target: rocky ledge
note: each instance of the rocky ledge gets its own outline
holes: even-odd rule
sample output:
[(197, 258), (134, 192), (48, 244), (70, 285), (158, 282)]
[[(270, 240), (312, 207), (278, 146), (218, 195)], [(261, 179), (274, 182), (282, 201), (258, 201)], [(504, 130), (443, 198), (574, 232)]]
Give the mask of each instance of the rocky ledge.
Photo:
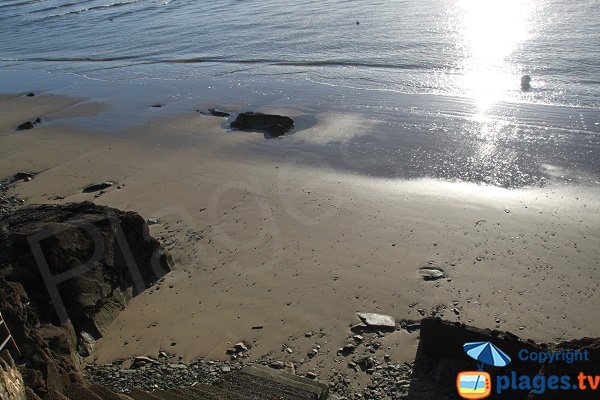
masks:
[(146, 223), (140, 215), (84, 202), (64, 205), (46, 205), (19, 208), (0, 218), (0, 310), (21, 352), (21, 371), (26, 386), (42, 398), (53, 398), (53, 393), (62, 393), (72, 384), (84, 385), (85, 380), (79, 372), (84, 358), (91, 353), (95, 342), (132, 297), (152, 285), (171, 269), (172, 258), (149, 233)]

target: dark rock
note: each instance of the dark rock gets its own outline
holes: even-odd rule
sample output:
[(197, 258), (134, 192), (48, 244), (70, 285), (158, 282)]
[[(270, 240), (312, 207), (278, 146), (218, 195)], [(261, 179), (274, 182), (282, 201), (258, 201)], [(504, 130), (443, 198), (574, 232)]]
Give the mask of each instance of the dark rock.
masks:
[(417, 331), (421, 328), (421, 324), (420, 321), (401, 320), (399, 324), (401, 328), (409, 332), (410, 333), (416, 331)]
[(13, 181), (24, 180), (25, 180), (28, 178), (32, 178), (36, 176), (36, 174), (34, 173), (23, 172), (19, 172), (14, 175), (13, 176)]
[(251, 112), (246, 112), (238, 115), (235, 121), (230, 124), (231, 127), (241, 130), (245, 130), (260, 131), (268, 133), (276, 137), (284, 134), (293, 128), (294, 124), (293, 119), (285, 116), (264, 114)]
[(273, 368), (274, 369), (284, 369), (286, 364), (280, 361), (274, 361), (270, 363), (269, 362), (269, 367)]
[(16, 129), (20, 131), (23, 130), (28, 130), (34, 128), (34, 127), (42, 122), (40, 118), (39, 117), (32, 121), (28, 121), (19, 125)]
[(94, 342), (132, 297), (154, 283), (171, 268), (172, 259), (149, 234), (143, 218), (134, 212), (126, 212), (85, 202), (58, 206), (46, 205), (18, 209), (0, 219), (0, 310), (26, 362), (22, 372), (26, 385), (42, 398), (52, 391), (64, 394), (70, 383), (85, 384), (85, 379), (78, 373), (82, 361), (77, 349), (89, 353)]
[(150, 106), (153, 108), (161, 108), (164, 106), (161, 104), (155, 104)]
[(100, 182), (92, 184), (89, 185), (82, 189), (83, 194), (84, 193), (90, 193), (103, 190), (104, 189), (108, 188), (114, 185), (114, 183), (112, 182), (106, 181), (108, 182)]
[(208, 110), (212, 116), (221, 117), (229, 117), (230, 115), (229, 113), (217, 110), (217, 109), (212, 108)]
[(31, 92), (25, 95), (27, 97), (34, 97), (35, 95), (35, 93)]
[[(58, 323), (60, 318), (50, 301), (51, 297), (45, 289), (54, 282), (43, 281), (42, 274), (45, 269), (53, 277), (62, 274), (64, 281), (55, 285), (78, 335), (84, 331), (97, 338), (131, 297), (147, 288), (170, 270), (172, 260), (156, 240), (149, 236), (148, 228), (142, 217), (133, 212), (126, 212), (85, 202), (62, 205), (46, 205), (20, 209), (0, 222), (0, 249), (2, 253), (0, 260), (0, 275), (9, 281), (22, 284), (44, 323)], [(37, 251), (31, 250), (34, 243), (38, 245)]]
[(356, 345), (352, 344), (347, 344), (339, 350), (341, 351), (339, 352), (344, 353), (350, 353), (355, 351), (356, 347)]
[(22, 124), (17, 127), (17, 130), (21, 131), (22, 130), (28, 130), (34, 128), (34, 125), (32, 121), (28, 121)]
[(136, 369), (149, 364), (157, 365), (161, 364), (159, 362), (148, 357), (142, 356), (138, 356), (140, 357), (135, 357), (131, 365), (131, 369)]
[(17, 172), (17, 173), (5, 179), (0, 182), (0, 186), (3, 185), (9, 185), (15, 182), (20, 181), (28, 181), (30, 180), (37, 175), (36, 173), (24, 172)]
[(523, 75), (521, 78), (521, 88), (523, 91), (527, 91), (531, 89), (531, 85), (530, 84), (532, 80), (532, 78), (528, 75)]
[(232, 354), (234, 355), (242, 353), (247, 352), (249, 349), (245, 343), (244, 342), (241, 342), (237, 343), (231, 348), (227, 350), (227, 354)]

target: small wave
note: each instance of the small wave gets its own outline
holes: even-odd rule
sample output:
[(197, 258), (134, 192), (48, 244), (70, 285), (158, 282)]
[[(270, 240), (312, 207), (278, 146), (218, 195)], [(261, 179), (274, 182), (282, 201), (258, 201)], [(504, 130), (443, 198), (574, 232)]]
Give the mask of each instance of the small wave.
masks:
[(301, 67), (310, 66), (329, 66), (352, 67), (365, 67), (370, 68), (393, 69), (423, 69), (425, 65), (407, 64), (399, 64), (377, 63), (360, 62), (339, 60), (316, 60), (312, 61), (286, 61), (274, 62), (275, 65), (288, 66), (297, 66)]
[(195, 57), (191, 58), (187, 58), (167, 59), (159, 61), (159, 62), (179, 64), (196, 63), (218, 62), (222, 63), (241, 64), (265, 64), (276, 63), (276, 60), (264, 59), (232, 59), (225, 57)]
[(27, 1), (17, 2), (8, 4), (4, 4), (0, 5), (0, 9), (4, 9), (6, 8), (22, 6), (26, 5), (33, 4), (46, 1), (47, 0), (29, 0)]
[(44, 21), (52, 19), (59, 18), (71, 15), (75, 15), (90, 11), (94, 11), (98, 10), (116, 8), (126, 6), (145, 1), (146, 0), (129, 0), (131, 1), (117, 2), (108, 4), (89, 7), (57, 14), (49, 15), (38, 19), (35, 21)]
[(370, 68), (393, 69), (420, 69), (429, 68), (425, 65), (409, 64), (394, 64), (378, 63), (360, 62), (340, 60), (319, 60), (293, 61), (270, 59), (234, 59), (223, 57), (197, 57), (193, 58), (169, 59), (162, 61), (166, 63), (194, 63), (215, 62), (235, 64), (267, 64), (277, 66), (304, 67), (357, 67)]
[(96, 0), (87, 0), (85, 1), (76, 1), (69, 3), (60, 4), (55, 6), (38, 9), (30, 11), (29, 14), (43, 13), (44, 12), (56, 10), (70, 7), (84, 4), (85, 3), (89, 3), (94, 1)]
[(262, 58), (252, 59), (233, 59), (226, 56), (220, 57), (216, 56), (166, 59), (161, 59), (145, 58), (141, 56), (121, 56), (119, 57), (71, 57), (39, 58), (4, 60), (1, 61), (21, 61), (44, 62), (102, 62), (126, 60), (134, 60), (160, 64), (160, 63), (169, 64), (219, 63), (228, 64), (255, 64), (276, 66), (303, 67), (349, 67), (370, 68), (393, 69), (424, 69), (428, 66), (412, 64), (392, 64), (378, 63), (358, 62), (339, 60), (320, 60), (292, 61)]
[(0, 59), (0, 61), (5, 62), (110, 62), (128, 60), (134, 60), (138, 58), (135, 56), (122, 56), (120, 57), (108, 57), (104, 58), (100, 57), (68, 57), (46, 58), (40, 57), (36, 58), (20, 59)]

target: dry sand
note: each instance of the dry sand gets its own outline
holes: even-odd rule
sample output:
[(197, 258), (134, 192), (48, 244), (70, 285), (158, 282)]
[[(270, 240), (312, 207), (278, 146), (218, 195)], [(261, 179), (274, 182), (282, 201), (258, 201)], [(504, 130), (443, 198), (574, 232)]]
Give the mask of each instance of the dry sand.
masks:
[[(355, 312), (377, 312), (412, 321), (432, 313), (477, 326), (510, 330), (526, 338), (549, 341), (599, 335), (600, 221), (598, 188), (552, 186), (541, 189), (508, 190), (471, 184), (424, 180), (407, 181), (374, 179), (297, 165), (287, 160), (245, 156), (230, 150), (244, 143), (264, 140), (261, 134), (224, 132), (221, 119), (192, 112), (164, 117), (113, 135), (84, 132), (69, 124), (69, 118), (99, 114), (107, 106), (51, 96), (21, 97), (3, 95), (0, 99), (0, 178), (21, 171), (43, 171), (34, 180), (17, 184), (14, 191), (29, 204), (91, 200), (100, 204), (131, 210), (160, 221), (150, 229), (171, 251), (178, 265), (161, 286), (136, 297), (99, 342), (94, 357), (101, 363), (143, 354), (156, 355), (160, 349), (184, 356), (187, 361), (199, 357), (223, 359), (230, 344), (243, 340), (251, 344), (251, 359), (270, 352), (282, 360), (295, 362), (300, 371), (315, 370), (326, 378), (332, 367), (343, 368), (347, 361), (335, 356), (336, 349), (347, 342), (350, 325), (356, 322)], [(386, 337), (383, 350), (395, 360), (411, 360), (416, 350), (417, 335), (400, 331)], [(324, 140), (320, 132), (336, 133), (336, 116), (319, 116), (317, 125), (296, 135), (312, 135), (313, 141)], [(419, 268), (431, 262), (446, 272), (449, 278), (427, 283), (421, 278)], [(80, 192), (89, 183), (108, 180), (118, 182), (123, 188), (112, 187), (100, 196)], [(348, 135), (361, 126), (353, 116), (337, 116), (339, 127)], [(14, 131), (16, 125), (42, 115), (44, 122), (30, 131)], [(322, 345), (320, 355), (310, 360), (305, 354), (317, 344)], [(294, 353), (282, 352), (282, 344), (290, 345)], [(304, 332), (323, 332), (308, 339)]]

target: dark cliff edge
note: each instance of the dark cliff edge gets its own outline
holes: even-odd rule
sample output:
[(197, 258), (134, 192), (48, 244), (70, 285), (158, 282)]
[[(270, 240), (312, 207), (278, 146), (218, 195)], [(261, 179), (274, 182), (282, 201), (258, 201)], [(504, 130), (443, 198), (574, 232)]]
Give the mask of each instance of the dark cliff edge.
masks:
[(60, 205), (42, 205), (21, 208), (0, 218), (0, 311), (21, 352), (21, 358), (17, 360), (26, 385), (41, 398), (58, 398), (73, 384), (86, 388), (87, 384), (80, 372), (83, 358), (91, 353), (95, 340), (99, 339), (110, 324), (131, 298), (152, 285), (172, 269), (172, 258), (149, 233), (146, 223), (140, 215), (94, 204), (89, 202)]

